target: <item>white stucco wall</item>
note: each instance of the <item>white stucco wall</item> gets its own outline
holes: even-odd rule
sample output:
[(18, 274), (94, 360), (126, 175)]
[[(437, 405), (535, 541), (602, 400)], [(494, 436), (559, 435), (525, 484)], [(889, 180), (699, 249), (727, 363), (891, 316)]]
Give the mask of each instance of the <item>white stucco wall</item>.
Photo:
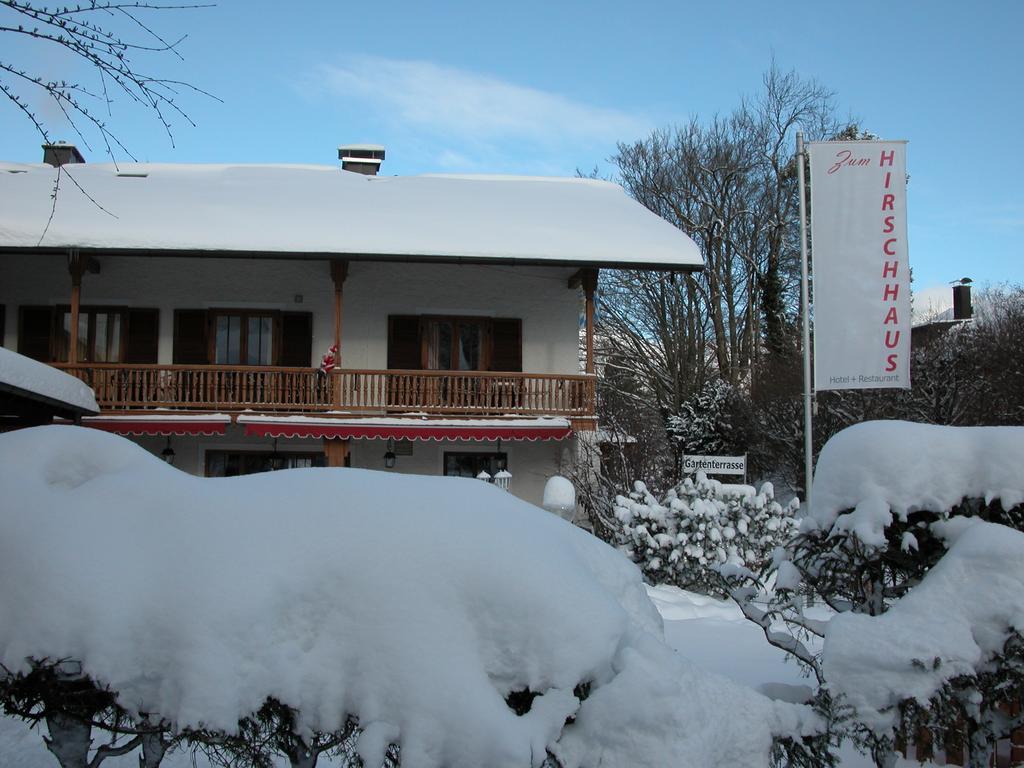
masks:
[[(384, 468), (383, 456), (387, 449), (385, 440), (356, 439), (351, 441), (352, 467), (407, 474), (443, 475), (443, 457), (445, 452), (470, 452), (493, 453), (496, 449), (494, 442), (460, 441), (414, 441), (411, 455), (398, 455), (395, 468), (389, 471)], [(502, 452), (507, 454), (509, 471), (513, 474), (509, 490), (519, 498), (537, 505), (542, 502), (544, 485), (549, 477), (559, 471), (560, 462), (573, 445), (573, 438), (563, 441), (512, 442), (502, 441)], [(175, 455), (174, 466), (188, 473), (200, 476), (204, 474), (206, 452), (212, 450), (235, 451), (272, 451), (275, 447), (273, 438), (245, 437), (241, 426), (231, 425), (224, 436), (186, 436), (170, 438)], [(320, 453), (323, 447), (320, 439), (291, 439), (279, 438), (276, 449), (282, 453)], [(158, 457), (167, 444), (167, 437), (132, 437), (132, 439)]]
[[(572, 270), (564, 268), (353, 262), (344, 288), (343, 365), (347, 368), (385, 369), (387, 361), (387, 319), (389, 314), (427, 314), (522, 318), (524, 372), (579, 373), (578, 330), (581, 292), (566, 287)], [(326, 261), (100, 256), (101, 273), (84, 275), (81, 298), (83, 305), (125, 306), (160, 309), (159, 363), (172, 363), (174, 309), (251, 308), (313, 312), (313, 365), (334, 341), (333, 286)], [(65, 256), (0, 254), (0, 301), (6, 312), (3, 346), (17, 349), (19, 305), (64, 305), (70, 302), (70, 279)], [(503, 442), (513, 476), (511, 492), (523, 499), (539, 505), (547, 478), (557, 472), (562, 453), (575, 443), (570, 441)], [(203, 475), (206, 450), (272, 450), (273, 440), (245, 437), (240, 427), (232, 426), (224, 437), (172, 437), (177, 467), (194, 474)], [(416, 441), (412, 456), (399, 456), (395, 472), (441, 475), (444, 451), (494, 452), (493, 443)], [(352, 466), (383, 470), (384, 441), (353, 440)], [(321, 451), (321, 440), (278, 440), (279, 451)], [(133, 438), (158, 456), (167, 438)]]
[[(344, 368), (386, 369), (387, 358), (387, 317), (391, 314), (431, 314), (521, 318), (523, 325), (523, 370), (536, 373), (579, 373), (578, 343), (580, 292), (566, 288), (571, 270), (563, 268), (353, 262), (345, 285), (342, 347)], [(82, 304), (156, 308), (160, 310), (159, 363), (172, 363), (174, 309), (219, 308), (250, 308), (313, 312), (313, 365), (334, 341), (333, 286), (326, 261), (100, 256), (101, 273), (84, 275), (81, 296)], [(0, 301), (6, 311), (4, 347), (17, 348), (17, 306), (69, 304), (70, 283), (65, 256), (0, 254)]]

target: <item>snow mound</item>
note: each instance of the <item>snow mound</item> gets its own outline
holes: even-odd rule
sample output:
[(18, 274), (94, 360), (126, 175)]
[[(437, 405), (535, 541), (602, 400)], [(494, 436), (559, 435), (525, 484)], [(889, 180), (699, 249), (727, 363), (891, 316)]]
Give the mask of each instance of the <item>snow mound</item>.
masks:
[[(121, 437), (83, 428), (52, 425), (0, 435), (0, 525), (0, 664), (24, 672), (27, 657), (72, 658), (94, 679), (115, 691), (126, 710), (154, 713), (181, 727), (195, 725), (231, 731), (270, 695), (299, 711), (299, 728), (330, 732), (353, 714), (367, 731), (360, 754), (380, 753), (389, 738), (401, 743), (403, 764), (418, 766), (538, 766), (549, 749), (567, 766), (767, 766), (772, 735), (798, 733), (815, 725), (808, 709), (777, 703), (687, 664), (663, 643), (661, 622), (633, 565), (598, 539), (502, 491), (472, 480), (398, 475), (351, 469), (305, 469), (226, 479), (205, 479), (182, 474)], [(504, 701), (508, 693), (525, 688), (540, 694), (527, 714), (518, 717)], [(573, 693), (578, 683), (590, 683), (590, 695), (581, 702)]]
[(570, 480), (560, 475), (554, 475), (547, 480), (543, 494), (542, 506), (548, 511), (556, 513), (566, 513), (574, 511), (576, 506), (575, 489)]
[(1024, 427), (949, 427), (897, 421), (872, 421), (846, 428), (831, 438), (821, 451), (814, 477), (812, 514), (805, 520), (805, 528), (810, 525), (824, 530), (851, 531), (867, 545), (882, 546), (885, 542), (883, 531), (895, 515), (901, 518), (916, 510), (948, 511), (966, 497), (984, 499), (987, 503), (999, 498), (1005, 510), (1024, 502)]
[(902, 700), (912, 698), (926, 702), (946, 681), (962, 674), (971, 674), (980, 664), (1002, 649), (1012, 628), (1024, 629), (1024, 533), (997, 524), (977, 522), (960, 530), (950, 549), (915, 588), (879, 617), (845, 612), (829, 621), (823, 649), (823, 668), (832, 691), (845, 694), (867, 724), (888, 727), (892, 708)]

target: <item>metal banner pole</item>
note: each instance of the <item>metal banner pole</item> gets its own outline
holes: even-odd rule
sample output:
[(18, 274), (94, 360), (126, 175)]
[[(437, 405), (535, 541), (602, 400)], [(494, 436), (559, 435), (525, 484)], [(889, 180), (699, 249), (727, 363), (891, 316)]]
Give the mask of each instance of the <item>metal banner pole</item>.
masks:
[(803, 132), (798, 131), (796, 135), (796, 150), (798, 166), (799, 214), (800, 218), (802, 334), (804, 389), (804, 425), (805, 495), (807, 511), (811, 510), (813, 469), (812, 396), (810, 333), (809, 320), (808, 254), (807, 249), (807, 227), (805, 193), (805, 155)]

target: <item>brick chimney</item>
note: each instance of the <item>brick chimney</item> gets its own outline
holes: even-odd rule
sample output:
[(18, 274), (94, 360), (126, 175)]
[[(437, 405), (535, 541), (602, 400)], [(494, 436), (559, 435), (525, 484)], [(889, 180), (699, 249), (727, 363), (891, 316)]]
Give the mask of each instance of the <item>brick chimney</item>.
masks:
[(54, 167), (58, 167), (65, 164), (69, 164), (86, 163), (85, 159), (78, 149), (74, 145), (62, 141), (57, 143), (41, 145), (44, 151), (43, 162)]
[(339, 146), (338, 151), (338, 156), (342, 163), (342, 169), (366, 175), (377, 175), (381, 164), (385, 157), (385, 146), (370, 144), (350, 144)]
[(970, 280), (965, 283), (953, 286), (953, 320), (964, 320), (971, 319), (973, 315)]

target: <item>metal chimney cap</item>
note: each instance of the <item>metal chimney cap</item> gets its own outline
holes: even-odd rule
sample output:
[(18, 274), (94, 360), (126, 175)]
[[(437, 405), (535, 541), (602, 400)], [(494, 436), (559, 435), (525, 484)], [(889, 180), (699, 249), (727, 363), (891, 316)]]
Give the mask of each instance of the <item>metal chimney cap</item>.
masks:
[(352, 159), (365, 161), (372, 160), (383, 161), (385, 158), (385, 147), (377, 144), (348, 144), (338, 146), (338, 157), (343, 160), (351, 158)]
[(85, 163), (85, 158), (75, 145), (64, 141), (60, 141), (55, 143), (51, 143), (40, 145), (44, 152), (43, 162), (56, 167), (64, 164)]

